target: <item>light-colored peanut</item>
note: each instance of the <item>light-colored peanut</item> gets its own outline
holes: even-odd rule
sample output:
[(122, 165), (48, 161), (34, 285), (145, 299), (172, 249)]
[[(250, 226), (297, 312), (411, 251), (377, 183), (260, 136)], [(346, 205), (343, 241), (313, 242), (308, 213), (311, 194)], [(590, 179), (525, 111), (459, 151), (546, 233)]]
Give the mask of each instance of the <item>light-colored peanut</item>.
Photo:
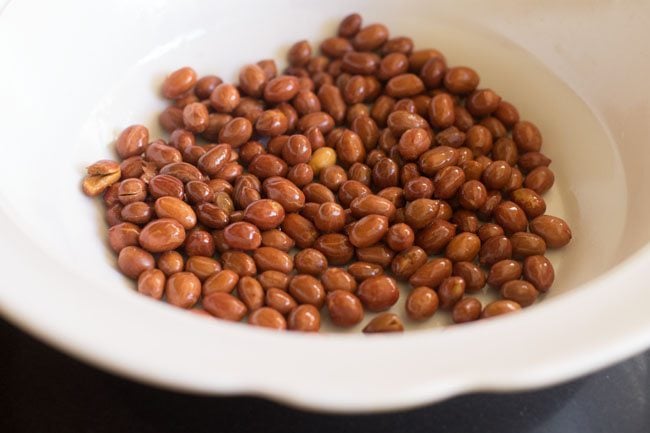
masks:
[(82, 185), (82, 189), (85, 194), (92, 197), (97, 196), (104, 192), (107, 188), (120, 180), (121, 176), (121, 172), (119, 164), (117, 162), (109, 160), (100, 160), (86, 168), (88, 174), (84, 179)]
[(120, 171), (120, 166), (117, 162), (110, 160), (99, 160), (86, 168), (88, 175), (106, 175), (115, 173)]
[(336, 163), (336, 152), (333, 148), (327, 147), (323, 147), (316, 150), (313, 154), (309, 163), (312, 168), (315, 175), (316, 175), (323, 169), (327, 167), (332, 166)]
[(225, 192), (217, 192), (214, 197), (214, 203), (228, 215), (230, 215), (235, 209), (233, 201), (229, 194)]

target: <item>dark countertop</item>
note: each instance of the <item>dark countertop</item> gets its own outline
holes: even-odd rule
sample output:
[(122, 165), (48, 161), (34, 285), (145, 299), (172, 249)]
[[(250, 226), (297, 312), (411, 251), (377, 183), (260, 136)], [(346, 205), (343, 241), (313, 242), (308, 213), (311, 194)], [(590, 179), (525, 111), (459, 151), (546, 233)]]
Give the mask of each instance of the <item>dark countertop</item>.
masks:
[(650, 431), (650, 351), (592, 375), (558, 386), (542, 390), (510, 394), (478, 394), (461, 396), (436, 404), (408, 411), (373, 415), (339, 416), (303, 412), (261, 399), (246, 397), (199, 397), (161, 390), (128, 381), (85, 365), (42, 344), (0, 319), (0, 432), (87, 432), (91, 433), (242, 432), (445, 432), (518, 433), (571, 432), (646, 433)]

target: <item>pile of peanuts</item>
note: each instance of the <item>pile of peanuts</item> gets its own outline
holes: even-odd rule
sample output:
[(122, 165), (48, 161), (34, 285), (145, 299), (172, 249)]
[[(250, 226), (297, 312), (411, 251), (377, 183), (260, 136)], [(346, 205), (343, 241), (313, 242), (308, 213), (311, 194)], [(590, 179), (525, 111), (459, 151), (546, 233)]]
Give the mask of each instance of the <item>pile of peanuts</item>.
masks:
[[(400, 317), (388, 311), (399, 299), (398, 279), (411, 285), (405, 305), (408, 320), (421, 321), (430, 318), (438, 309), (450, 311), (454, 322), (463, 323), (516, 311), (533, 304), (554, 282), (554, 268), (544, 255), (547, 248), (560, 248), (571, 240), (571, 231), (563, 219), (547, 215), (543, 195), (555, 182), (549, 158), (540, 152), (543, 136), (532, 122), (520, 120), (518, 110), (489, 88), (479, 88), (479, 75), (467, 66), (448, 67), (444, 55), (435, 49), (416, 49), (409, 37), (391, 37), (384, 24), (363, 25), (359, 14), (350, 14), (339, 24), (338, 35), (322, 41), (318, 56), (307, 41), (296, 42), (288, 52), (288, 67), (279, 75), (274, 60), (264, 60), (242, 67), (237, 85), (225, 83), (215, 75), (201, 77), (189, 66), (172, 72), (162, 84), (162, 95), (172, 102), (158, 117), (169, 138), (150, 141), (149, 132), (143, 125), (129, 126), (117, 137), (116, 150), (121, 162), (102, 160), (88, 167), (82, 190), (89, 196), (103, 195), (109, 227), (108, 239), (121, 273), (135, 280), (141, 293), (202, 314), (277, 329), (319, 331), (323, 307), (334, 325), (349, 327), (362, 323), (366, 311), (383, 312), (367, 323), (363, 332), (391, 332), (404, 330)], [(484, 305), (473, 294), (487, 286), (499, 291), (501, 299)]]

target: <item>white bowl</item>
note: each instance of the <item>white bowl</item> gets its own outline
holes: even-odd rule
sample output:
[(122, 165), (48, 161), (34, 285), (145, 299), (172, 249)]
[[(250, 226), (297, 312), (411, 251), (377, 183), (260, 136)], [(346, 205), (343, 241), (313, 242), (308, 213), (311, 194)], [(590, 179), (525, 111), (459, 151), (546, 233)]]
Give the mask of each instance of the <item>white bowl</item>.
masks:
[[(638, 2), (636, 9), (620, 4), (594, 6), (581, 2), (560, 5), (552, 0), (532, 3), (507, 0), (489, 2), (361, 1), (298, 2), (289, 0), (234, 2), (113, 1), (109, 2), (14, 0), (0, 15), (0, 120), (3, 162), (0, 174), (0, 251), (4, 281), (0, 289), (0, 309), (5, 317), (54, 346), (101, 367), (136, 380), (176, 389), (211, 394), (258, 394), (302, 407), (334, 411), (368, 411), (401, 408), (433, 401), (463, 392), (482, 390), (507, 391), (547, 385), (583, 374), (642, 350), (650, 344), (649, 240), (650, 118), (648, 37), (649, 5)], [(544, 152), (552, 156), (557, 182), (548, 197), (549, 213), (564, 216), (573, 228), (574, 242), (552, 256), (558, 272), (555, 286), (543, 302), (516, 315), (469, 325), (369, 338), (359, 334), (304, 335), (274, 332), (202, 318), (138, 295), (114, 269), (114, 259), (104, 244), (105, 230), (98, 207), (78, 191), (85, 164), (111, 155), (114, 136), (129, 123), (145, 123), (156, 129), (156, 114), (164, 105), (157, 92), (165, 73), (184, 65), (232, 79), (241, 65), (267, 56), (282, 60), (289, 44), (304, 37), (315, 43), (333, 32), (339, 19), (352, 11), (362, 12), (366, 22), (386, 22), (393, 35), (411, 35), (418, 46), (442, 49), (451, 64), (468, 64), (480, 71), (482, 82), (519, 106), (522, 117), (536, 122), (545, 136)]]

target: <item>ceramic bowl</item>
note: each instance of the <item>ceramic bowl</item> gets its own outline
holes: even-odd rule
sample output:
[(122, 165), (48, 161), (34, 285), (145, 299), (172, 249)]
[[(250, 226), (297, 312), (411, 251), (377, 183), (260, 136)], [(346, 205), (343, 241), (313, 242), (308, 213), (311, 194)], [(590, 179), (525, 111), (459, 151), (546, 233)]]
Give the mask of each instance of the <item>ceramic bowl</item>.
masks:
[[(4, 317), (53, 346), (97, 366), (132, 379), (169, 388), (207, 394), (256, 394), (305, 408), (332, 411), (371, 411), (404, 408), (478, 390), (510, 391), (550, 385), (594, 370), (645, 349), (650, 343), (650, 290), (647, 277), (650, 267), (650, 169), (650, 96), (647, 74), (648, 6), (639, 2), (636, 9), (616, 3), (593, 6), (583, 2), (451, 1), (385, 1), (337, 0), (313, 2), (291, 0), (222, 2), (152, 0), (145, 2), (118, 0), (109, 2), (16, 0), (6, 5), (0, 16), (0, 149), (0, 253), (4, 283), (0, 284), (0, 310)], [(566, 218), (575, 236), (568, 248), (550, 254), (557, 271), (556, 284), (543, 301), (519, 314), (463, 326), (441, 327), (439, 318), (402, 335), (365, 336), (357, 332), (305, 335), (275, 332), (200, 317), (141, 296), (115, 269), (115, 259), (106, 246), (106, 230), (98, 205), (80, 194), (80, 182), (87, 164), (112, 155), (112, 141), (129, 124), (144, 123), (157, 135), (157, 113), (165, 106), (158, 89), (167, 72), (191, 64), (201, 74), (214, 73), (233, 80), (242, 65), (270, 56), (282, 64), (289, 45), (303, 38), (315, 44), (335, 31), (339, 19), (353, 11), (361, 12), (366, 23), (385, 22), (393, 35), (410, 35), (419, 48), (435, 47), (445, 53), (449, 64), (473, 66), (481, 75), (481, 85), (492, 88), (518, 107), (523, 118), (537, 123), (544, 136), (544, 150), (552, 159), (557, 183), (547, 195), (548, 212)]]

